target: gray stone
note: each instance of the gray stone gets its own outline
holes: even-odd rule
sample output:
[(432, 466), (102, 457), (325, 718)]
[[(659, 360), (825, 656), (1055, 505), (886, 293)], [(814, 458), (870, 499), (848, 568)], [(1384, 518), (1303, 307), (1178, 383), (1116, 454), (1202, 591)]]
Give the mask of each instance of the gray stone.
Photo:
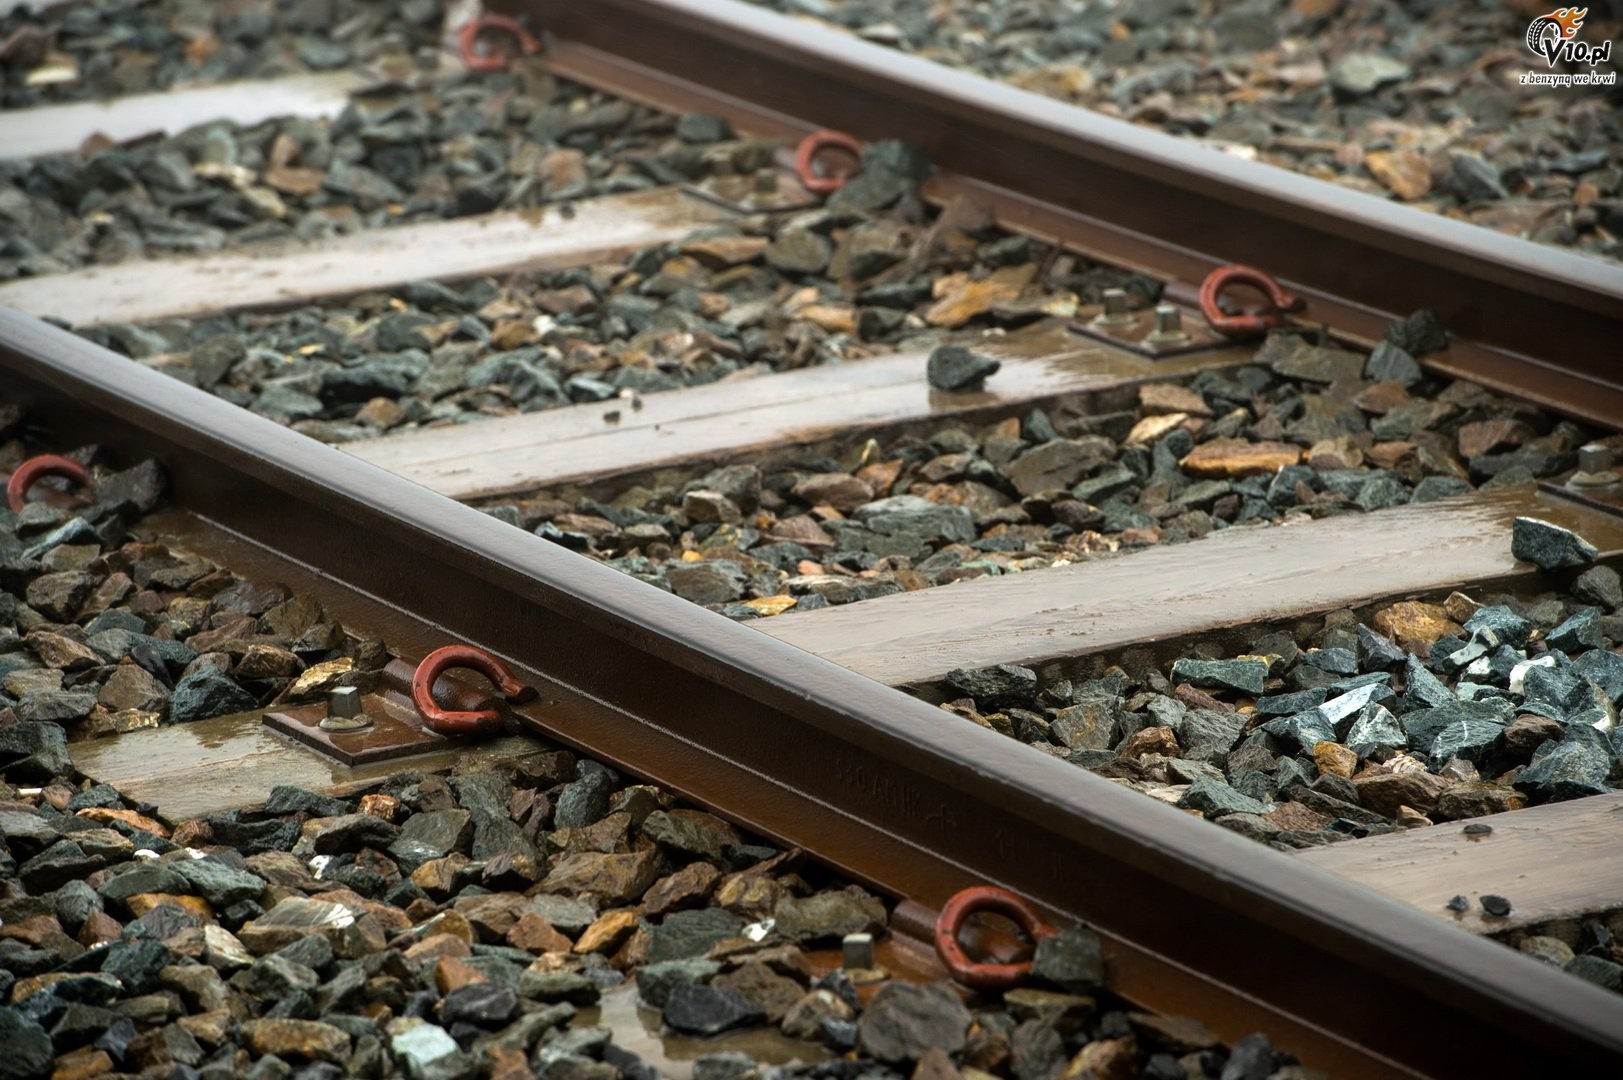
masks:
[(638, 968), (636, 975), (637, 992), (642, 1001), (655, 1008), (663, 1008), (669, 998), (671, 992), (677, 985), (707, 982), (721, 971), (721, 966), (718, 962), (696, 957), (660, 962), (649, 962)]
[(1525, 645), (1532, 631), (1532, 624), (1514, 613), (1510, 608), (1501, 605), (1479, 607), (1464, 624), (1463, 628), (1472, 635), (1473, 639), (1491, 647), (1506, 644), (1519, 648)]
[(978, 388), (987, 378), (998, 371), (1001, 365), (998, 360), (957, 345), (944, 345), (932, 350), (927, 362), (927, 380), (933, 388), (945, 391), (960, 391)]
[(777, 270), (792, 274), (818, 274), (826, 269), (833, 254), (833, 245), (823, 236), (809, 229), (799, 228), (789, 228), (780, 233), (766, 252), (766, 261)]
[(1573, 531), (1539, 519), (1527, 517), (1516, 517), (1513, 522), (1512, 553), (1515, 558), (1530, 562), (1547, 571), (1590, 566), (1594, 563), (1598, 553), (1595, 547)]
[(1172, 679), (1206, 689), (1227, 689), (1255, 696), (1261, 696), (1268, 671), (1268, 663), (1262, 659), (1203, 660), (1186, 658), (1176, 661), (1172, 668)]
[(16, 713), (19, 719), (33, 726), (66, 724), (86, 717), (96, 708), (96, 695), (85, 692), (54, 690), (43, 690), (27, 694), (16, 704)]
[(1456, 700), (1454, 693), (1424, 666), (1418, 658), (1411, 656), (1405, 661), (1404, 678), (1405, 689), (1400, 706), (1404, 714), (1414, 711), (1441, 707), (1453, 704)]
[(1565, 967), (1568, 973), (1585, 980), (1614, 993), (1623, 993), (1623, 966), (1602, 957), (1586, 954), (1575, 958)]
[(71, 769), (71, 759), (66, 748), (66, 736), (62, 728), (52, 723), (23, 722), (0, 728), (0, 774), (15, 783), (46, 783), (58, 776), (67, 774)]
[(0, 1057), (0, 1080), (38, 1080), (51, 1075), (54, 1052), (51, 1037), (41, 1025), (24, 1016), (17, 1008), (0, 1008), (0, 1044), (5, 1051)]
[(1241, 793), (1222, 781), (1202, 776), (1196, 778), (1180, 798), (1177, 805), (1181, 808), (1198, 810), (1209, 818), (1232, 813), (1262, 814), (1268, 810), (1266, 806), (1254, 799)]
[(389, 847), (389, 854), (408, 872), (428, 861), (448, 855), (453, 851), (465, 851), (473, 838), (472, 816), (467, 810), (453, 809), (420, 812), (411, 816), (401, 828), (400, 834)]
[(184, 678), (176, 685), (170, 700), (170, 722), (185, 723), (255, 709), (257, 701), (227, 676), (212, 668), (200, 668)]
[(662, 1017), (669, 1026), (682, 1033), (704, 1036), (712, 1036), (731, 1029), (764, 1022), (765, 1014), (759, 1006), (735, 991), (707, 984), (680, 983), (672, 987), (662, 1011)]
[(1547, 634), (1546, 642), (1551, 649), (1559, 649), (1570, 654), (1600, 647), (1604, 643), (1600, 625), (1600, 614), (1596, 609), (1590, 608), (1574, 614)]
[(653, 964), (702, 957), (719, 941), (739, 935), (744, 925), (743, 920), (729, 911), (713, 907), (671, 913), (653, 930), (646, 958), (646, 963)]
[(1245, 724), (1245, 717), (1237, 713), (1222, 713), (1209, 710), (1190, 710), (1173, 729), (1187, 759), (1192, 761), (1221, 764), (1237, 742)]
[(741, 599), (748, 576), (742, 565), (727, 559), (708, 559), (695, 562), (669, 564), (664, 571), (666, 580), (677, 595), (691, 602), (703, 605), (719, 604)]
[(256, 875), (246, 871), (235, 869), (211, 858), (176, 860), (172, 865), (173, 869), (189, 886), (188, 891), (202, 897), (219, 910), (243, 901), (256, 899), (264, 892), (267, 883)]
[(1374, 746), (1401, 749), (1408, 745), (1408, 736), (1402, 725), (1392, 713), (1380, 703), (1370, 702), (1361, 710), (1349, 729), (1343, 741), (1350, 747), (1361, 747)]
[(1330, 66), (1328, 76), (1331, 86), (1347, 97), (1360, 97), (1370, 94), (1382, 86), (1409, 78), (1412, 72), (1408, 66), (1384, 53), (1366, 52), (1348, 54)]
[(1608, 566), (1595, 566), (1581, 574), (1573, 583), (1573, 593), (1580, 601), (1598, 605), (1609, 611), (1616, 611), (1623, 607), (1623, 579), (1617, 571)]
[(928, 1050), (938, 1049), (949, 1055), (957, 1054), (964, 1048), (967, 1032), (973, 1018), (956, 993), (943, 984), (888, 983), (877, 992), (863, 1011), (858, 1022), (859, 1044), (862, 1052), (882, 1062), (898, 1066), (915, 1061)]
[(232, 980), (248, 993), (263, 1000), (276, 1000), (298, 993), (313, 992), (320, 983), (319, 975), (309, 967), (283, 955), (273, 953), (255, 961), (246, 972)]
[(1409, 388), (1416, 385), (1423, 379), (1423, 372), (1417, 360), (1402, 348), (1390, 342), (1383, 341), (1377, 345), (1370, 355), (1364, 369), (1364, 377), (1372, 381), (1397, 381)]
[(1099, 936), (1086, 926), (1076, 924), (1040, 941), (1034, 952), (1031, 972), (1035, 979), (1070, 993), (1086, 994), (1096, 990), (1104, 983), (1104, 964)]
[(881, 933), (885, 927), (886, 916), (883, 904), (876, 898), (854, 887), (843, 890), (819, 892), (807, 897), (786, 897), (779, 901), (774, 911), (777, 932), (788, 940), (803, 945), (835, 942), (852, 933)]
[(1606, 780), (1613, 764), (1611, 755), (1596, 742), (1575, 739), (1562, 742), (1522, 771), (1513, 782), (1513, 786), (1527, 795), (1535, 802), (1559, 801), (1607, 792)]
[(1012, 664), (1000, 664), (982, 669), (954, 669), (946, 675), (945, 682), (953, 691), (972, 698), (982, 706), (997, 708), (1029, 701), (1037, 689), (1037, 675), (1032, 669)]
[(583, 762), (578, 777), (564, 786), (557, 799), (554, 815), (554, 828), (580, 828), (595, 823), (607, 813), (610, 798), (616, 783), (614, 773), (592, 762)]
[(1466, 152), (1454, 152), (1446, 182), (1447, 187), (1463, 202), (1479, 202), (1508, 198), (1508, 193), (1503, 184), (1499, 169), (1479, 155)]
[(1270, 721), (1259, 729), (1268, 734), (1292, 744), (1302, 751), (1308, 751), (1320, 741), (1335, 741), (1336, 733), (1333, 725), (1317, 708)]
[(1113, 441), (1102, 436), (1088, 435), (1073, 439), (1056, 439), (1042, 444), (1024, 453), (1003, 467), (1003, 474), (1022, 496), (1070, 488), (1084, 476), (1115, 457), (1117, 449)]
[(519, 1002), (517, 994), (511, 989), (489, 982), (464, 985), (446, 994), (441, 1003), (441, 1019), (445, 1024), (467, 1023), (487, 1029), (503, 1026), (509, 1022), (517, 1011)]

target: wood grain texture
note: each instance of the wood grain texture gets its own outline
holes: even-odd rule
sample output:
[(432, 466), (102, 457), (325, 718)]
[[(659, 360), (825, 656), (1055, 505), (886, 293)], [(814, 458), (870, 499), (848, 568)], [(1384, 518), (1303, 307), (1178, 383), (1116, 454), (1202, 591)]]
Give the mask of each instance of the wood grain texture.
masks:
[(401, 434), (342, 447), (352, 454), (438, 492), (466, 501), (673, 465), (735, 459), (740, 455), (883, 427), (1019, 405), (1062, 394), (1126, 388), (1151, 379), (1176, 377), (1203, 368), (1243, 362), (1241, 350), (1225, 349), (1166, 360), (1149, 360), (1060, 330), (978, 347), (999, 358), (1004, 366), (976, 392), (933, 391), (924, 377), (927, 351), (906, 351), (859, 361), (741, 379), (647, 395), (638, 409), (618, 400)]
[(1191, 543), (1162, 546), (1079, 564), (969, 581), (748, 624), (765, 633), (891, 685), (928, 685), (955, 668), (1007, 663), (1029, 665), (1298, 615), (1327, 611), (1389, 596), (1454, 588), (1533, 571), (1510, 556), (1510, 519), (1527, 513), (1577, 530), (1605, 553), (1623, 551), (1623, 521), (1523, 486), (1433, 502), (1278, 526), (1230, 529)]
[(144, 321), (298, 303), (395, 286), (421, 279), (448, 281), (479, 275), (579, 266), (617, 258), (637, 249), (678, 239), (700, 226), (727, 216), (729, 212), (669, 187), (578, 202), (567, 216), (557, 206), (387, 227), (302, 245), (285, 245), (185, 258), (141, 260), (16, 281), (0, 287), (0, 305), (37, 316), (58, 318), (77, 325)]
[(353, 91), (365, 86), (368, 80), (355, 72), (341, 71), (179, 88), (160, 92), (129, 95), (105, 101), (76, 102), (0, 112), (0, 156), (19, 158), (74, 153), (92, 136), (102, 135), (118, 143), (154, 134), (174, 134), (201, 123), (218, 121), (250, 126), (280, 116), (329, 117), (340, 114)]
[[(1546, 805), (1475, 819), (1492, 827), (1492, 833), (1480, 839), (1466, 836), (1459, 821), (1301, 851), (1296, 857), (1476, 933), (1495, 933), (1563, 918), (1575, 918), (1623, 907), (1623, 792)], [(1513, 906), (1508, 918), (1485, 916), (1479, 901), (1483, 894), (1503, 895)], [(1466, 896), (1471, 909), (1460, 915), (1445, 906), (1456, 895)]]

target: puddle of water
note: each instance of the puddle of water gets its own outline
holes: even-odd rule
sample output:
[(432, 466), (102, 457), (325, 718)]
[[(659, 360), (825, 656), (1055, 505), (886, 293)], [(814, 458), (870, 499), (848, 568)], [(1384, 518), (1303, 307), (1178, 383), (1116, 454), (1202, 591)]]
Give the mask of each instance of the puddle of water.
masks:
[(581, 1009), (573, 1020), (576, 1026), (604, 1025), (612, 1029), (615, 1044), (639, 1056), (644, 1062), (672, 1080), (691, 1080), (694, 1060), (701, 1055), (725, 1051), (743, 1051), (762, 1064), (787, 1066), (818, 1063), (831, 1057), (821, 1045), (787, 1037), (773, 1026), (703, 1038), (666, 1033), (658, 1011), (640, 1003), (633, 980), (622, 985), (604, 993), (597, 1007)]

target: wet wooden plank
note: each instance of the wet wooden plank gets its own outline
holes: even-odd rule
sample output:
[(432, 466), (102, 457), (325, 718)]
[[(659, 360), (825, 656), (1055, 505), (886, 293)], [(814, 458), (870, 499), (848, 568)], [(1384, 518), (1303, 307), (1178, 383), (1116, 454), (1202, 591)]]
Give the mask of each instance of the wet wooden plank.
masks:
[(930, 389), (924, 377), (927, 352), (907, 351), (859, 361), (724, 382), (645, 396), (639, 410), (619, 400), (420, 431), (344, 446), (348, 452), (441, 493), (465, 501), (674, 465), (726, 460), (756, 451), (811, 443), (829, 437), (928, 419), (1008, 407), (1062, 394), (1107, 391), (1245, 359), (1238, 349), (1153, 361), (1058, 331), (984, 346), (1005, 365), (977, 392), (948, 393)]
[(470, 752), (487, 761), (535, 752), (543, 746), (531, 737), (511, 736), (473, 745), (461, 744), (418, 756), (390, 760), (349, 768), (263, 726), (258, 713), (245, 713), (73, 744), (69, 747), (75, 766), (84, 774), (111, 785), (130, 798), (155, 805), (171, 821), (261, 803), (274, 785), (287, 784), (325, 793), (347, 793), (371, 786), (404, 769), (446, 769)]
[(1517, 515), (1537, 516), (1577, 530), (1605, 553), (1623, 552), (1623, 520), (1537, 491), (1530, 485), (1359, 515), (1347, 515), (1281, 526), (1230, 529), (1191, 543), (1162, 546), (1080, 564), (970, 581), (748, 624), (780, 639), (891, 685), (925, 687), (954, 669), (1005, 663), (1037, 665), (1434, 590), (1456, 588), (1533, 571), (1510, 556), (1510, 521)]
[(568, 216), (555, 207), (380, 228), (309, 244), (236, 251), (197, 257), (136, 261), (23, 280), (0, 286), (0, 305), (81, 325), (143, 321), (297, 303), (389, 287), (420, 279), (448, 281), (471, 276), (578, 266), (613, 259), (640, 248), (676, 240), (703, 224), (724, 218), (729, 212), (669, 187), (578, 202)]
[(0, 156), (22, 158), (76, 152), (86, 140), (98, 134), (120, 143), (151, 134), (174, 134), (201, 123), (224, 121), (249, 126), (280, 116), (333, 117), (343, 110), (351, 93), (371, 81), (360, 73), (340, 71), (178, 88), (160, 92), (123, 96), (110, 100), (51, 105), (0, 112)]
[[(1328, 871), (1476, 933), (1495, 933), (1563, 918), (1578, 918), (1623, 907), (1623, 845), (1617, 841), (1623, 826), (1623, 792), (1546, 805), (1477, 819), (1492, 826), (1493, 833), (1479, 839), (1466, 836), (1459, 821), (1306, 850), (1296, 856)], [(1507, 918), (1485, 917), (1478, 898), (1488, 893), (1509, 899), (1513, 908)], [(1464, 895), (1472, 907), (1463, 915), (1448, 910), (1445, 905), (1456, 895)]]

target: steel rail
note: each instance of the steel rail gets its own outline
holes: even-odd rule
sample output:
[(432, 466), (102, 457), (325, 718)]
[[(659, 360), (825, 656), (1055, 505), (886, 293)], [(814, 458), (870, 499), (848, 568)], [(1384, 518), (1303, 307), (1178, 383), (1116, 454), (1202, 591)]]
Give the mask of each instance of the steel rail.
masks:
[(663, 784), (781, 841), (803, 846), (874, 887), (936, 907), (966, 884), (998, 883), (1038, 902), (1062, 919), (1085, 919), (1105, 933), (1113, 987), (1146, 1007), (1201, 1017), (1229, 1039), (1260, 1028), (1310, 1062), (1350, 1075), (1495, 1073), (1517, 1069), (1580, 1076), (1623, 1054), (1623, 999), (1115, 785), (643, 584), (24, 315), (0, 309), (0, 394), (47, 428), (58, 447), (96, 441), (125, 463), (151, 454), (165, 464), (178, 505), (320, 578), (373, 598), (399, 616), (385, 640), (480, 645), (507, 661), (542, 697), (520, 710), (535, 727)]
[(817, 128), (839, 128), (866, 139), (901, 137), (921, 147), (947, 174), (932, 189), (941, 197), (966, 191), (991, 203), (1008, 225), (1055, 239), (1090, 255), (1193, 287), (1222, 264), (1244, 263), (1261, 267), (1308, 300), (1308, 318), (1365, 343), (1379, 339), (1388, 323), (1419, 308), (1433, 309), (1456, 337), (1453, 347), (1428, 361), (1432, 367), (1597, 423), (1623, 420), (1623, 373), (1617, 366), (1617, 338), (1623, 323), (1623, 266), (1533, 243), (1224, 153), (1207, 145), (1153, 131), (733, 0), (500, 0), (492, 6), (530, 14), (550, 40), (544, 62), (558, 74), (669, 108), (716, 113), (760, 134), (799, 137)]

